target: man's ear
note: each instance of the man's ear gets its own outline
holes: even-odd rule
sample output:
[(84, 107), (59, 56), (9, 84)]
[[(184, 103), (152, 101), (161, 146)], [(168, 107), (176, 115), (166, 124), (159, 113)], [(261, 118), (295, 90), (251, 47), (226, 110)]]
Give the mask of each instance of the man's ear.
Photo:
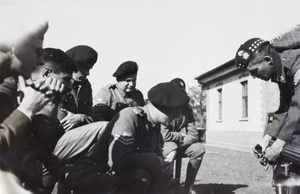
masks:
[(273, 65), (273, 62), (271, 57), (269, 56), (265, 56), (264, 59), (269, 65)]
[(42, 77), (44, 78), (45, 77), (49, 77), (52, 73), (53, 72), (51, 68), (47, 67), (45, 67), (42, 71)]

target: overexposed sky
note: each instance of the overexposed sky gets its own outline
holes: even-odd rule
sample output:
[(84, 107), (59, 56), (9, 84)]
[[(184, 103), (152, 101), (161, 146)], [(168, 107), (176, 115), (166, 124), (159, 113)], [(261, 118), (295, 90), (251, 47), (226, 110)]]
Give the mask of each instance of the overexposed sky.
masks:
[(291, 29), (300, 23), (300, 1), (296, 0), (207, 0), (89, 0), (29, 0), (25, 1), (17, 0), (0, 0), (0, 14), (2, 22), (6, 20), (13, 20), (21, 25), (33, 18), (36, 19), (49, 21), (49, 28), (45, 36), (44, 47), (60, 48), (65, 51), (74, 46), (84, 44), (91, 46), (99, 53), (98, 61), (92, 70), (89, 78), (95, 94), (103, 85), (116, 82), (112, 75), (120, 63), (129, 60), (137, 61), (139, 67), (137, 87), (147, 96), (147, 91), (153, 86), (160, 82), (169, 81), (177, 76), (183, 78), (189, 86), (197, 85), (195, 77), (208, 71), (232, 59), (239, 46), (248, 39), (255, 37), (260, 37), (266, 39), (271, 39)]

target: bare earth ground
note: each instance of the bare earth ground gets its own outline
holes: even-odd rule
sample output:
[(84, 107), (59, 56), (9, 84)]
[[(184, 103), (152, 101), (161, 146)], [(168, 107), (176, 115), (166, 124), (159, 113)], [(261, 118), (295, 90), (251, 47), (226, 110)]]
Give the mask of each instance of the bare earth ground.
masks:
[[(260, 165), (259, 160), (255, 158), (253, 154), (239, 151), (237, 151), (215, 147), (210, 146), (206, 146), (206, 153), (203, 160), (201, 167), (197, 175), (195, 183), (193, 187), (198, 193), (203, 194), (271, 194), (275, 192), (271, 185), (272, 175), (272, 166), (266, 172), (264, 166)], [(185, 176), (186, 168), (188, 160), (186, 158), (182, 160), (181, 183), (185, 180)]]

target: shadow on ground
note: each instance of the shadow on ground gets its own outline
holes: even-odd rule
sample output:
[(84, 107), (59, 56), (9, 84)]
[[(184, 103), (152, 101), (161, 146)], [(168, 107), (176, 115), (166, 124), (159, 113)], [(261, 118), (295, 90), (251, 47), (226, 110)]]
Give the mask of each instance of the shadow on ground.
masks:
[(197, 190), (197, 193), (212, 194), (221, 194), (219, 193), (226, 194), (234, 194), (236, 193), (235, 190), (242, 188), (248, 187), (248, 185), (238, 184), (221, 184), (213, 183), (211, 184), (204, 184), (194, 185), (193, 187), (196, 192)]

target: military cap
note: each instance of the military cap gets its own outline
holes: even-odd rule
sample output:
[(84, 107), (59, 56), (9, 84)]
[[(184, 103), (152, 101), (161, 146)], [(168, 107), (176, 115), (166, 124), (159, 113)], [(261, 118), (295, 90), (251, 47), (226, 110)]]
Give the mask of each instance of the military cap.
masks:
[(44, 48), (43, 51), (43, 57), (45, 62), (52, 62), (60, 65), (66, 71), (72, 71), (77, 72), (78, 70), (77, 64), (64, 52), (62, 50), (54, 48)]
[(185, 91), (186, 90), (186, 86), (184, 80), (183, 80), (180, 78), (176, 78), (170, 81), (170, 82), (174, 84), (178, 87)]
[(164, 83), (160, 83), (153, 87), (148, 91), (148, 98), (151, 103), (155, 106), (157, 106), (167, 108), (179, 108), (187, 104), (189, 104), (188, 103), (190, 99), (185, 92), (174, 84), (170, 82), (166, 82)]
[(249, 62), (253, 56), (262, 45), (266, 44), (270, 44), (269, 42), (259, 38), (254, 38), (247, 40), (245, 43), (240, 46), (236, 53), (235, 60), (236, 66), (239, 68), (243, 69), (247, 68)]
[(127, 61), (125, 62), (124, 62), (120, 65), (119, 66), (115, 72), (114, 71), (113, 77), (119, 78), (117, 77), (123, 77), (127, 75), (137, 74), (138, 68), (138, 66), (136, 62), (132, 61)]
[(73, 59), (78, 66), (81, 67), (93, 66), (96, 62), (98, 57), (98, 53), (92, 48), (88, 46), (84, 45), (78, 45), (66, 51), (66, 54), (72, 59)]

